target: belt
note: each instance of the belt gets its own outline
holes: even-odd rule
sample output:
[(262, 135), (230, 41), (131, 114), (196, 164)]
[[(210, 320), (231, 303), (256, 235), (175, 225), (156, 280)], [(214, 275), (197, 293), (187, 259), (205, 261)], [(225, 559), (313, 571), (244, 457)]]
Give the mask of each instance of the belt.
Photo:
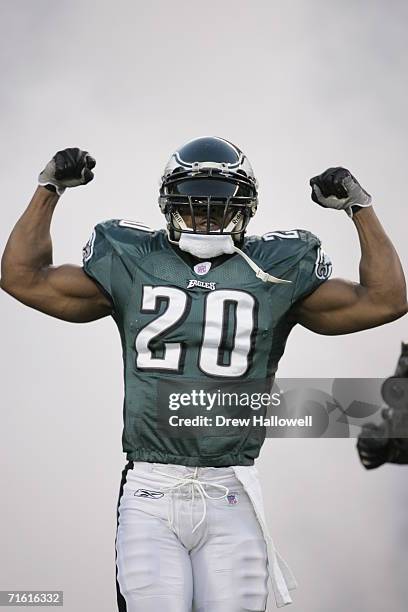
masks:
[[(186, 486), (191, 488), (192, 499), (191, 508), (191, 512), (192, 534), (196, 531), (204, 521), (206, 517), (207, 509), (205, 498), (215, 500), (226, 498), (229, 492), (229, 488), (219, 484), (199, 480), (197, 477), (198, 467), (196, 467), (192, 473), (186, 476), (182, 477), (155, 470), (155, 472), (168, 478), (172, 478), (177, 481), (172, 485), (164, 488), (161, 490), (168, 492), (172, 492)], [(193, 527), (193, 507), (195, 499), (195, 492), (197, 488), (203, 504), (203, 512), (200, 521)], [(169, 504), (169, 509), (168, 520), (170, 528), (174, 531), (174, 515), (173, 504)], [(205, 487), (212, 487), (220, 489), (225, 492), (219, 496), (210, 496), (205, 489)]]

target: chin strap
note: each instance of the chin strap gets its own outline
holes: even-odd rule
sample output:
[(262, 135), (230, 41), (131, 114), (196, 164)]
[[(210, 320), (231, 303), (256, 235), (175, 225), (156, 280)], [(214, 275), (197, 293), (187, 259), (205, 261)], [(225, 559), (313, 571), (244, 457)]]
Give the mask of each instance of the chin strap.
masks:
[(253, 269), (256, 274), (256, 277), (265, 282), (285, 284), (291, 283), (292, 281), (277, 278), (261, 269), (250, 257), (237, 247), (234, 244), (234, 251), (242, 257), (243, 257), (249, 266)]
[[(240, 249), (234, 245), (233, 246), (233, 251), (242, 257), (252, 269), (255, 273), (257, 278), (264, 282), (283, 284), (289, 284), (293, 282), (291, 281), (277, 278), (261, 269), (249, 256)], [(194, 232), (188, 228), (184, 220), (178, 211), (174, 211), (172, 214), (174, 219), (179, 225), (181, 229)], [(242, 212), (238, 211), (226, 228), (226, 232), (231, 232), (236, 227), (240, 220)], [(170, 239), (169, 231), (167, 231), (169, 242), (178, 246), (178, 241)], [(233, 243), (233, 240), (231, 236), (231, 242)]]

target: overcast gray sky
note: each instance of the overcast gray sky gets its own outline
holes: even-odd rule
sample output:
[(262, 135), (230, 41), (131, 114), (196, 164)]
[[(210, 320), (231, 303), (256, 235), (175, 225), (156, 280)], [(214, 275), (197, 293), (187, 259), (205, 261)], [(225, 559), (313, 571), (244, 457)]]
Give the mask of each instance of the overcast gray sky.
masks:
[[(96, 179), (88, 187), (69, 191), (60, 201), (53, 226), (55, 263), (80, 262), (82, 247), (96, 222), (110, 218), (130, 218), (158, 227), (164, 223), (157, 206), (158, 178), (171, 151), (186, 140), (201, 135), (219, 135), (237, 143), (250, 157), (260, 184), (260, 207), (250, 229), (255, 233), (279, 229), (306, 228), (320, 236), (334, 263), (334, 275), (358, 280), (359, 247), (354, 226), (344, 213), (325, 210), (310, 202), (309, 178), (336, 164), (348, 167), (372, 195), (376, 210), (407, 268), (408, 259), (405, 198), (407, 123), (408, 6), (404, 1), (350, 0), (340, 3), (329, 0), (179, 2), (4, 0), (0, 3), (0, 115), (2, 142), (0, 153), (2, 196), (0, 239), (1, 248), (35, 188), (37, 174), (56, 150), (73, 145), (88, 149), (97, 158)], [(113, 610), (115, 505), (123, 459), (120, 449), (122, 382), (120, 339), (111, 319), (75, 327), (30, 310), (1, 293), (2, 384), (0, 552), (0, 588), (65, 589), (66, 612), (93, 608), (106, 612)], [(264, 482), (267, 513), (276, 544), (301, 583), (294, 597), (293, 612), (337, 612), (358, 609), (362, 612), (402, 612), (407, 606), (407, 468), (391, 465), (367, 474), (359, 464), (352, 440), (268, 440), (258, 464)], [(293, 331), (279, 369), (280, 376), (383, 377), (394, 371), (401, 339), (408, 340), (407, 317), (381, 328), (343, 337), (322, 337), (300, 328)]]

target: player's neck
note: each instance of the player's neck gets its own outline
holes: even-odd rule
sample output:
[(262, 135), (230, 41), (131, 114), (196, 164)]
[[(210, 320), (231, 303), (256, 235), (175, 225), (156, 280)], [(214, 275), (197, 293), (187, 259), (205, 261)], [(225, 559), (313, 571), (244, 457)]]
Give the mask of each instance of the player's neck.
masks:
[(216, 257), (208, 258), (199, 258), (192, 255), (191, 254), (181, 250), (178, 246), (173, 244), (169, 242), (170, 247), (192, 268), (201, 262), (207, 261), (211, 262), (213, 268), (221, 264), (228, 259), (234, 256), (230, 254), (223, 254)]

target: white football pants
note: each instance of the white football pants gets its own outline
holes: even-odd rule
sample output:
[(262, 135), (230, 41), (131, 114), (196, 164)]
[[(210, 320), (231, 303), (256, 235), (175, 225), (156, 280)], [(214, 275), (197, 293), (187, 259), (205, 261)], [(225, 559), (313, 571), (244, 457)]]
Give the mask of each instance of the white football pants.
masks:
[(296, 582), (287, 565), (275, 550), (266, 527), (262, 500), (256, 468), (240, 466), (221, 468), (206, 467), (198, 468), (170, 464), (131, 462), (124, 470), (118, 508), (118, 526), (116, 544), (118, 602), (119, 612), (192, 612), (265, 612), (267, 602), (269, 577), (278, 608), (292, 602), (288, 590), (296, 588)]

